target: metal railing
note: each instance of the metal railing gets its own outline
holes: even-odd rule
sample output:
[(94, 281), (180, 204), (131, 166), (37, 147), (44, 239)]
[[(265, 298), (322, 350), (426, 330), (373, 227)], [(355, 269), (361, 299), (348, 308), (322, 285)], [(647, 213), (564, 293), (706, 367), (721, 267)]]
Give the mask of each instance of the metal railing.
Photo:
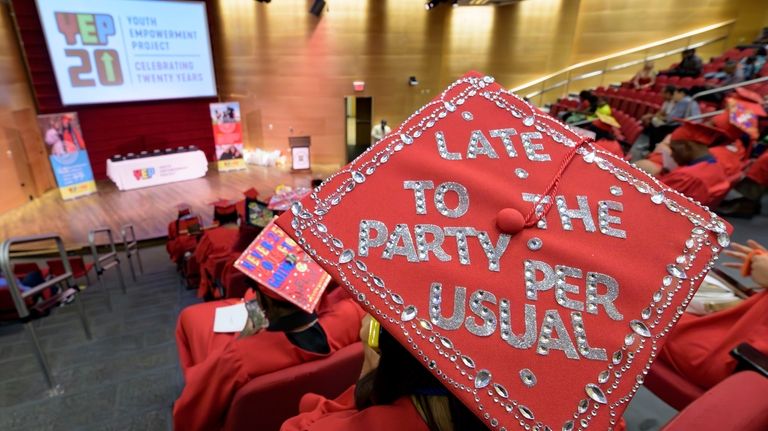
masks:
[(137, 261), (140, 273), (143, 275), (143, 266), (135, 233), (134, 228), (132, 224), (126, 224), (122, 226), (121, 233), (124, 249), (131, 273), (133, 281), (136, 282), (137, 280), (136, 274), (133, 263), (133, 256), (135, 256)]
[[(92, 335), (82, 302), (78, 298), (77, 290), (69, 287), (75, 285), (74, 275), (62, 240), (58, 235), (52, 234), (39, 235), (11, 238), (0, 244), (0, 267), (5, 277), (16, 310), (28, 334), (36, 356), (52, 395), (61, 393), (62, 389), (56, 382), (46, 356), (43, 351), (30, 317), (30, 310), (27, 304), (27, 299), (36, 297), (48, 288), (58, 287), (59, 291), (44, 302), (54, 304), (71, 296), (82, 324), (87, 338), (91, 339)], [(63, 274), (51, 278), (38, 285), (22, 291), (16, 279), (11, 262), (11, 249), (14, 244), (25, 244), (45, 241), (54, 241), (65, 270)]]
[[(103, 289), (107, 306), (110, 311), (112, 310), (111, 297), (109, 291), (102, 280), (104, 272), (115, 267), (118, 275), (119, 282), (123, 293), (127, 293), (126, 287), (120, 266), (120, 263), (111, 229), (107, 227), (103, 227), (89, 231), (88, 238), (93, 259), (96, 270), (97, 279), (101, 289)], [(98, 246), (96, 243), (96, 236), (102, 234), (107, 234), (109, 250), (107, 253), (100, 255), (98, 251)]]
[[(606, 85), (605, 80), (607, 75), (622, 71), (632, 67), (636, 67), (647, 61), (655, 61), (678, 55), (686, 49), (703, 47), (726, 41), (736, 20), (728, 20), (658, 41), (575, 64), (527, 83), (513, 87), (510, 91), (524, 97), (539, 106), (572, 92), (571, 83), (596, 78), (600, 79), (592, 85), (579, 84), (578, 89)], [(625, 76), (621, 79), (629, 79), (630, 76)]]
[(704, 96), (710, 95), (732, 90), (738, 88), (756, 84), (764, 82), (768, 82), (768, 76), (758, 78), (747, 81), (744, 81), (737, 83), (714, 88), (709, 90), (702, 91), (693, 95), (692, 98), (696, 99), (700, 98)]

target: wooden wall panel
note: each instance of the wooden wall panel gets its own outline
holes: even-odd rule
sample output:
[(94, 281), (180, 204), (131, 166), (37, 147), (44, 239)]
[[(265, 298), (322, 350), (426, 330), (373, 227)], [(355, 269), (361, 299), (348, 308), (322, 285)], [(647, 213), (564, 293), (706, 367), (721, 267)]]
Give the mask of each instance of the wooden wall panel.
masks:
[[(345, 153), (343, 97), (352, 94), (352, 80), (365, 80), (366, 90), (358, 95), (374, 97), (374, 123), (384, 118), (396, 125), (466, 71), (474, 69), (491, 74), (509, 88), (575, 63), (739, 16), (739, 0), (531, 0), (504, 7), (440, 7), (427, 12), (420, 0), (329, 0), (329, 9), (318, 19), (308, 14), (308, 0), (281, 0), (267, 4), (246, 0), (214, 0), (216, 24), (220, 37), (217, 45), (221, 98), (240, 101), (245, 113), (248, 147), (286, 150), (289, 135), (310, 134), (313, 140), (313, 161), (321, 164), (342, 165)], [(756, 32), (759, 19), (745, 23), (743, 33)], [(406, 82), (412, 74), (420, 80), (420, 86), (410, 87)], [(723, 51), (724, 44), (711, 52)]]

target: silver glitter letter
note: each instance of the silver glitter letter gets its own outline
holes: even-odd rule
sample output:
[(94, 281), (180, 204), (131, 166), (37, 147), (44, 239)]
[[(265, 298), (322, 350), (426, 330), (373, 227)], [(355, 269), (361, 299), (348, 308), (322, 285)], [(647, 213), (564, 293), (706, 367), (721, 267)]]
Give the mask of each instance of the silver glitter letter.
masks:
[(538, 132), (527, 132), (525, 133), (521, 133), (520, 135), (523, 147), (525, 151), (527, 158), (532, 161), (550, 161), (551, 159), (549, 154), (536, 153), (536, 150), (542, 150), (544, 145), (532, 142), (533, 139), (542, 139), (542, 135)]
[(434, 185), (432, 181), (403, 181), (403, 188), (406, 189), (414, 190), (415, 203), (416, 209), (416, 213), (422, 215), (427, 214), (426, 207), (426, 199), (424, 191), (425, 190), (434, 188)]
[(595, 232), (596, 228), (589, 208), (587, 196), (578, 195), (577, 198), (579, 209), (568, 209), (564, 196), (556, 196), (555, 200), (560, 216), (561, 221), (564, 229), (569, 231), (573, 230), (572, 219), (580, 219), (583, 221), (586, 231), (591, 232)]
[[(537, 291), (542, 291), (550, 289), (555, 285), (555, 275), (551, 267), (547, 263), (534, 260), (526, 260), (524, 265), (526, 296), (528, 299), (537, 300)], [(536, 271), (543, 273), (543, 280), (536, 281)]]
[[(388, 234), (388, 230), (384, 223), (377, 220), (360, 220), (359, 231), (358, 255), (363, 257), (368, 256), (369, 247), (379, 247), (385, 243)], [(376, 231), (376, 237), (371, 239), (370, 235), (371, 227)]]
[[(421, 261), (429, 261), (429, 252), (433, 252), (438, 260), (445, 262), (449, 261), (453, 258), (443, 250), (441, 246), (444, 241), (444, 234), (441, 228), (435, 225), (429, 224), (418, 224), (414, 226), (418, 256)], [(433, 238), (433, 242), (428, 242), (426, 238), (426, 234), (432, 234)]]
[(475, 317), (469, 316), (466, 318), (465, 325), (466, 329), (471, 333), (475, 335), (484, 337), (489, 336), (496, 330), (496, 317), (494, 313), (482, 303), (487, 302), (492, 304), (496, 304), (496, 297), (492, 293), (478, 289), (470, 298), (470, 308), (473, 313), (483, 321), (482, 325), (478, 325)]
[[(578, 360), (579, 356), (560, 316), (557, 310), (547, 310), (542, 324), (541, 331), (537, 348), (537, 353), (547, 355), (550, 349), (562, 350), (568, 358)], [(554, 331), (557, 338), (551, 338)]]
[(480, 130), (474, 130), (471, 134), (470, 141), (467, 152), (467, 159), (473, 159), (477, 157), (477, 155), (485, 155), (492, 159), (497, 159), (499, 158), (497, 154), (486, 137), (483, 134)]
[(619, 211), (619, 212), (623, 211), (623, 207), (622, 203), (614, 201), (600, 201), (598, 207), (598, 220), (601, 233), (618, 238), (626, 239), (626, 231), (621, 229), (617, 229), (611, 226), (611, 224), (620, 224), (622, 219), (609, 213), (610, 210)]
[(533, 346), (536, 339), (536, 307), (531, 304), (525, 304), (524, 309), (524, 313), (525, 331), (523, 335), (519, 336), (512, 332), (509, 305), (509, 301), (503, 298), (500, 302), (500, 322), (501, 336), (510, 346), (520, 349), (527, 349)]
[[(530, 202), (536, 204), (535, 209), (535, 213), (539, 218), (543, 213), (543, 205), (544, 205), (550, 202), (550, 198), (551, 197), (528, 193), (523, 193), (522, 198), (524, 202)], [(537, 223), (537, 227), (541, 229), (546, 229), (547, 225), (546, 218), (542, 217)]]
[(431, 322), (442, 329), (447, 330), (455, 330), (460, 328), (464, 321), (466, 300), (466, 288), (459, 286), (455, 286), (454, 297), (454, 302), (453, 315), (449, 318), (442, 317), (442, 287), (441, 283), (433, 282), (431, 286), (429, 314)]
[(607, 360), (607, 354), (605, 349), (599, 348), (593, 348), (589, 346), (585, 330), (583, 324), (582, 314), (578, 312), (571, 312), (571, 319), (578, 350), (581, 355), (587, 359), (604, 361)]
[[(617, 298), (619, 294), (619, 286), (617, 281), (613, 278), (605, 274), (589, 272), (587, 275), (587, 283), (586, 287), (587, 299), (586, 312), (593, 314), (597, 314), (597, 305), (602, 305), (610, 318), (618, 321), (623, 320), (623, 316), (615, 307), (613, 303)], [(607, 292), (603, 295), (598, 294), (597, 289), (598, 284), (602, 284), (606, 286)]]
[(479, 240), (488, 260), (488, 267), (489, 271), (500, 272), (500, 266), (499, 262), (501, 257), (504, 253), (509, 243), (511, 236), (507, 234), (500, 234), (496, 246), (493, 245), (487, 232), (479, 230), (478, 235)]
[(459, 261), (462, 265), (470, 265), (470, 257), (468, 251), (467, 236), (476, 236), (477, 232), (474, 228), (468, 227), (445, 227), (444, 230), (446, 236), (456, 236), (457, 246)]
[[(467, 189), (461, 184), (454, 182), (446, 182), (439, 185), (435, 191), (434, 200), (437, 210), (443, 215), (450, 218), (458, 218), (462, 216), (467, 212), (469, 204), (469, 198)], [(445, 201), (445, 194), (449, 191), (454, 191), (458, 196), (458, 206), (452, 210), (447, 208)]]
[[(392, 259), (394, 255), (400, 255), (405, 256), (409, 262), (418, 262), (418, 258), (408, 226), (405, 224), (398, 224), (392, 232), (386, 243), (386, 245), (381, 258), (388, 259)], [(402, 239), (403, 245), (399, 245)]]
[(512, 141), (511, 136), (517, 135), (517, 131), (511, 127), (506, 129), (500, 129), (490, 130), (489, 133), (491, 137), (496, 137), (501, 138), (503, 144), (507, 153), (510, 158), (517, 157), (517, 153), (513, 145)]
[(462, 158), (459, 153), (451, 152), (448, 151), (445, 139), (443, 132), (440, 131), (435, 133), (436, 140), (439, 154), (440, 154), (441, 158), (448, 160), (461, 160)]
[(584, 302), (573, 300), (567, 297), (566, 296), (566, 292), (579, 294), (579, 290), (578, 286), (567, 283), (566, 277), (582, 278), (582, 272), (580, 269), (571, 267), (559, 265), (555, 267), (556, 278), (555, 297), (558, 304), (562, 306), (573, 310), (582, 311), (584, 310)]

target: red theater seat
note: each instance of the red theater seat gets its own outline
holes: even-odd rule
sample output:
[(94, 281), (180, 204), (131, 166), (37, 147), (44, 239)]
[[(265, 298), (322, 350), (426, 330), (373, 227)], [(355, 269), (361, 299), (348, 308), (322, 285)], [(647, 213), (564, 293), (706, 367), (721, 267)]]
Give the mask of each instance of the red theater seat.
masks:
[(40, 268), (36, 262), (28, 262), (24, 263), (18, 263), (13, 266), (13, 271), (17, 278), (22, 278), (26, 275), (33, 272), (38, 271), (42, 274), (43, 278), (47, 278), (49, 272), (48, 268)]
[[(94, 266), (92, 263), (85, 264), (83, 257), (73, 257), (68, 259), (74, 276), (74, 278), (88, 277), (88, 274)], [(57, 276), (65, 273), (65, 268), (62, 260), (58, 259), (54, 260), (48, 260), (47, 262), (51, 275)]]
[(668, 364), (662, 358), (658, 358), (651, 367), (644, 381), (644, 386), (669, 405), (678, 410), (682, 410), (694, 400), (703, 394), (705, 390), (680, 375)]
[(359, 342), (342, 349), (327, 358), (310, 362), (256, 378), (238, 391), (230, 407), (225, 426), (226, 431), (246, 430), (277, 431), (285, 420), (298, 414), (299, 401), (304, 394), (310, 392), (329, 398), (335, 398), (357, 381), (363, 363), (363, 345)]
[(768, 379), (757, 373), (750, 371), (746, 371), (732, 375), (705, 393), (671, 420), (662, 431), (717, 430), (760, 431), (768, 429), (768, 383)]

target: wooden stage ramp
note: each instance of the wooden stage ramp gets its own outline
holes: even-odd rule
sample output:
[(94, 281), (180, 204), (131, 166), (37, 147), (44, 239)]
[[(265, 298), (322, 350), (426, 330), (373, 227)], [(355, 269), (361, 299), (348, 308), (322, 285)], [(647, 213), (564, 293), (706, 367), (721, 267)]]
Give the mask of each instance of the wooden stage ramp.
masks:
[(292, 173), (286, 169), (248, 166), (247, 170), (220, 174), (215, 168), (210, 168), (206, 177), (194, 180), (122, 192), (109, 180), (97, 181), (98, 193), (70, 201), (62, 200), (57, 190), (51, 190), (38, 199), (0, 215), (0, 241), (15, 236), (32, 235), (51, 232), (60, 234), (68, 248), (76, 248), (87, 244), (89, 230), (103, 226), (111, 227), (118, 242), (121, 226), (128, 223), (133, 224), (138, 240), (144, 240), (167, 236), (167, 224), (176, 217), (176, 204), (183, 202), (189, 204), (194, 212), (202, 216), (207, 226), (211, 221), (213, 209), (207, 204), (221, 198), (240, 200), (243, 196), (242, 191), (254, 186), (262, 196), (271, 196), (276, 186), (280, 184), (309, 187), (313, 178), (324, 178), (335, 171), (330, 168), (316, 169), (311, 173)]

